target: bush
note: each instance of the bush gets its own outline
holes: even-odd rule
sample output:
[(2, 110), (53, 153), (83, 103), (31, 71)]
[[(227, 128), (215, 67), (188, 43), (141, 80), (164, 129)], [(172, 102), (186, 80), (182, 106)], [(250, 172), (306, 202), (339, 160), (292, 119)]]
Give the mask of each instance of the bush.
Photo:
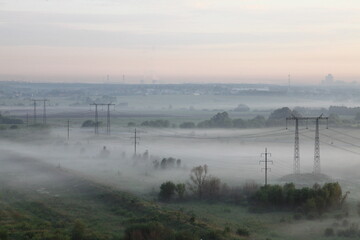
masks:
[(176, 233), (175, 238), (175, 240), (194, 240), (197, 239), (195, 240), (199, 239), (195, 236), (194, 235), (192, 232), (184, 231), (185, 232), (180, 232)]
[(332, 228), (326, 228), (324, 234), (327, 238), (328, 237), (334, 236), (334, 229)]
[(85, 128), (88, 127), (94, 127), (95, 125), (95, 121), (91, 120), (87, 120), (83, 122), (81, 127)]
[(170, 229), (157, 222), (150, 222), (152, 223), (144, 224), (136, 224), (129, 227), (125, 229), (125, 232), (123, 240), (148, 240), (152, 239), (157, 240), (175, 240), (175, 233)]
[(160, 120), (145, 121), (141, 123), (141, 126), (149, 127), (153, 127), (166, 128), (170, 126), (170, 122), (168, 120), (164, 120), (158, 119)]
[(0, 240), (7, 240), (8, 238), (8, 233), (6, 229), (1, 228), (0, 231)]
[(239, 227), (236, 232), (239, 236), (242, 236), (246, 237), (250, 236), (250, 231), (245, 227)]
[(132, 122), (128, 122), (127, 126), (129, 127), (133, 127), (136, 126), (136, 123)]

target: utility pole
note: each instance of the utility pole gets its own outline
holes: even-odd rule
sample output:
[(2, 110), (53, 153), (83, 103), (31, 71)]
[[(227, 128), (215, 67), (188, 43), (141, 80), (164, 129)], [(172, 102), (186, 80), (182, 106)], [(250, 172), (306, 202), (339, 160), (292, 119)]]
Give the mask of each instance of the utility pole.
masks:
[(36, 100), (31, 100), (33, 101), (34, 111), (34, 115), (33, 116), (34, 120), (34, 124), (36, 124), (36, 119), (37, 121), (36, 116)]
[(321, 173), (320, 156), (320, 149), (319, 124), (319, 120), (324, 119), (326, 119), (327, 123), (327, 129), (328, 127), (328, 118), (326, 117), (322, 117), (322, 113), (317, 119), (316, 117), (316, 123), (315, 136), (315, 140), (314, 157), (314, 174), (319, 174)]
[(134, 134), (134, 138), (133, 136), (134, 142), (134, 156), (138, 155), (137, 154), (137, 144), (139, 144), (138, 139), (139, 139), (141, 138), (137, 136), (137, 132), (135, 127)]
[(70, 132), (70, 120), (67, 120), (67, 139), (69, 142)]
[(45, 126), (46, 122), (46, 101), (44, 98), (43, 105), (43, 123)]
[(93, 103), (89, 105), (94, 105), (95, 107), (95, 120), (94, 129), (95, 135), (98, 135), (98, 105), (97, 103)]
[(327, 120), (327, 129), (328, 127), (328, 117), (323, 117), (322, 114), (318, 117), (298, 117), (294, 116), (286, 118), (286, 128), (287, 130), (288, 120), (295, 120), (295, 133), (294, 154), (294, 174), (300, 174), (300, 162), (299, 131), (299, 120), (306, 120), (306, 129), (307, 127), (307, 121), (310, 120), (315, 120), (316, 125), (315, 138), (314, 162), (314, 174), (319, 174), (320, 172), (320, 148), (319, 127), (319, 120)]
[(295, 120), (295, 136), (294, 153), (294, 161), (293, 170), (295, 174), (300, 174), (300, 150), (299, 133), (299, 120), (297, 117)]
[(46, 124), (46, 102), (50, 100), (44, 99), (33, 99), (30, 101), (33, 101), (34, 111), (34, 124), (36, 124), (37, 120), (37, 102), (43, 102), (43, 124)]
[(102, 103), (93, 103), (89, 105), (94, 105), (95, 107), (95, 135), (98, 135), (99, 133), (98, 129), (99, 125), (98, 116), (98, 106), (107, 106), (107, 129), (106, 131), (107, 135), (110, 135), (111, 131), (110, 130), (110, 106), (115, 106), (115, 104), (109, 103), (106, 104)]
[(110, 106), (115, 106), (115, 104), (110, 103), (108, 104), (107, 105), (107, 135), (110, 135), (111, 134), (110, 125)]
[(273, 163), (273, 161), (269, 161), (268, 158), (269, 157), (271, 157), (271, 153), (269, 153), (267, 152), (267, 148), (265, 148), (265, 152), (261, 154), (261, 157), (264, 157), (264, 160), (259, 161), (259, 164), (264, 163), (265, 163), (265, 168), (262, 168), (262, 170), (265, 170), (265, 186), (267, 186), (268, 180), (267, 181), (268, 175), (268, 170), (272, 171), (271, 170), (271, 168), (268, 168), (268, 163), (274, 164)]

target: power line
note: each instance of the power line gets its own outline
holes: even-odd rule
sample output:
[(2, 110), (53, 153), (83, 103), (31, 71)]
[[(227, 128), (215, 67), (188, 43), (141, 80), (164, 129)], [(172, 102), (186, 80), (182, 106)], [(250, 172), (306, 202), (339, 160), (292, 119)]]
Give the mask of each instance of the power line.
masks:
[[(358, 155), (360, 155), (360, 153), (347, 149), (343, 147), (337, 146), (333, 144), (330, 144), (324, 141), (320, 141), (320, 142), (328, 145), (334, 148), (335, 148), (351, 153)], [(306, 135), (302, 134), (301, 135), (307, 138), (312, 139), (312, 138)]]
[(351, 134), (346, 133), (333, 129), (328, 129), (332, 131), (343, 135), (346, 136), (359, 140), (360, 140), (360, 138), (355, 136), (349, 135)]

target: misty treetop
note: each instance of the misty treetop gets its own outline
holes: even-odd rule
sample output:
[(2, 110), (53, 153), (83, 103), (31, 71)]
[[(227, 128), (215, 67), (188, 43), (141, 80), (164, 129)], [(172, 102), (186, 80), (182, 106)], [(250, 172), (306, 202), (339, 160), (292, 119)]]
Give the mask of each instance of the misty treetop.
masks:
[(279, 109), (277, 109), (271, 113), (268, 119), (263, 116), (259, 115), (251, 119), (245, 120), (240, 118), (236, 119), (231, 119), (228, 113), (224, 112), (218, 113), (211, 118), (210, 120), (206, 120), (201, 122), (197, 124), (197, 127), (202, 128), (259, 128), (269, 126), (276, 126), (285, 124), (285, 119), (293, 115), (300, 116), (299, 112), (293, 111), (286, 107)]

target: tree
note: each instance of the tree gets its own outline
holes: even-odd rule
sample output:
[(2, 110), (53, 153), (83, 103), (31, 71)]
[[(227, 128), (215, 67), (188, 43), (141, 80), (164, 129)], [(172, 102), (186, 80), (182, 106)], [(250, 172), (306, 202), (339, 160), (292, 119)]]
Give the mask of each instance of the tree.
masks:
[(240, 119), (234, 119), (233, 122), (233, 127), (238, 128), (246, 128), (247, 125), (245, 120), (238, 118)]
[(91, 120), (87, 120), (83, 122), (81, 127), (85, 128), (86, 127), (94, 127), (95, 125), (95, 121)]
[(221, 112), (223, 113), (218, 113), (211, 118), (210, 120), (206, 120), (198, 124), (198, 127), (203, 128), (228, 128), (232, 127), (232, 120), (229, 116), (227, 112)]
[(218, 113), (215, 115), (210, 119), (211, 125), (211, 127), (226, 127), (224, 128), (232, 127), (232, 121), (229, 116), (227, 112), (221, 112), (223, 113)]
[(207, 179), (208, 167), (207, 165), (201, 166), (202, 165), (195, 167), (191, 170), (190, 178), (191, 182), (189, 185), (190, 190), (197, 194), (199, 198), (202, 198), (203, 196), (203, 189)]
[(284, 125), (285, 121), (286, 118), (289, 117), (293, 116), (300, 117), (301, 115), (300, 113), (295, 110), (292, 111), (291, 109), (287, 107), (283, 107), (275, 110), (271, 113), (266, 124), (271, 126), (278, 125)]
[(220, 179), (216, 177), (211, 176), (206, 179), (205, 180), (203, 190), (203, 194), (209, 198), (213, 199), (219, 197), (220, 193), (221, 185), (221, 181)]
[(159, 195), (160, 200), (167, 201), (169, 201), (172, 197), (174, 195), (176, 187), (174, 183), (170, 181), (168, 181), (162, 184), (161, 183)]
[(184, 197), (184, 193), (185, 195), (186, 188), (185, 184), (181, 183), (180, 183), (176, 185), (175, 190), (178, 195), (178, 196), (181, 201)]

